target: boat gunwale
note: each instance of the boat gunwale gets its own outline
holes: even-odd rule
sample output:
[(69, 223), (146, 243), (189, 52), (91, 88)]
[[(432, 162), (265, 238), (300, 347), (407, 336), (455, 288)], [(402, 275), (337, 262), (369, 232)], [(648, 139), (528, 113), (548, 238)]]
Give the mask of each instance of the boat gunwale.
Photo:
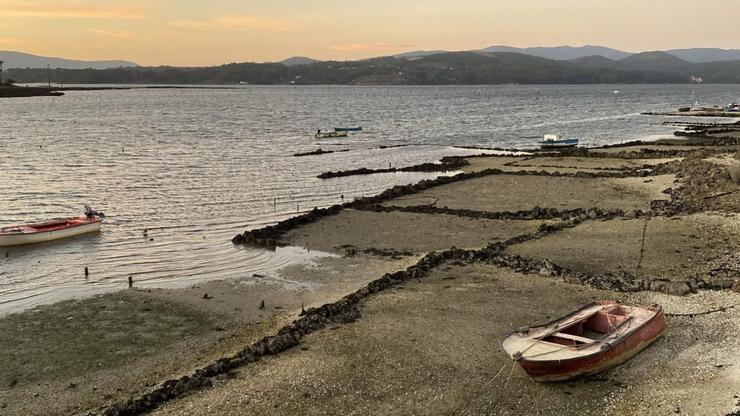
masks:
[[(641, 329), (652, 322), (657, 318), (663, 314), (663, 308), (659, 305), (653, 306), (639, 306), (637, 307), (654, 310), (655, 309), (653, 316), (646, 320), (641, 324), (625, 332), (622, 336), (618, 337), (614, 343), (609, 343), (610, 350), (624, 342), (635, 332)], [(523, 356), (515, 361), (519, 362), (540, 363), (555, 361), (562, 363), (566, 363), (578, 360), (582, 360), (603, 354), (607, 352), (600, 349), (592, 353), (573, 357), (554, 360), (531, 360)], [(531, 329), (544, 327), (554, 323), (568, 316), (573, 315), (600, 302), (596, 301), (589, 304), (585, 304), (571, 313), (550, 321), (544, 324), (528, 327)], [(516, 329), (503, 337), (500, 343), (501, 349), (508, 355), (503, 346), (504, 341), (513, 335), (519, 333)], [(664, 332), (664, 328), (656, 337), (656, 339)], [(621, 305), (621, 303), (614, 301), (614, 304)], [(606, 344), (601, 340), (596, 343)], [(541, 341), (538, 338), (537, 342)]]

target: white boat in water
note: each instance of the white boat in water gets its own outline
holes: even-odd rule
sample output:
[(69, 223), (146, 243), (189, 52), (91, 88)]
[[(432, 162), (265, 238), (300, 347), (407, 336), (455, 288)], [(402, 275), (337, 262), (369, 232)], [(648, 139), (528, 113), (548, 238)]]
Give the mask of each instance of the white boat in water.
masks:
[(579, 142), (579, 138), (572, 138), (562, 139), (559, 135), (555, 134), (546, 134), (540, 144), (541, 148), (564, 148), (577, 146)]
[(104, 214), (94, 211), (87, 205), (85, 215), (39, 223), (7, 226), (0, 229), (0, 246), (11, 246), (31, 244), (46, 242), (98, 231), (100, 230)]

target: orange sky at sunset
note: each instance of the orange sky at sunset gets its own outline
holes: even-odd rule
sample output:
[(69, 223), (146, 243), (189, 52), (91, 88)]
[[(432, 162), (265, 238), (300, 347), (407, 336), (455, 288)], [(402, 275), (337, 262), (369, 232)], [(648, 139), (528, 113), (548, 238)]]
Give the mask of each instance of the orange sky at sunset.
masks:
[(325, 59), (355, 59), (425, 49), (465, 50), (482, 48), (490, 45), (539, 46), (598, 44), (628, 51), (639, 51), (688, 47), (740, 48), (740, 40), (736, 37), (740, 0), (717, 0), (705, 7), (696, 1), (578, 0), (408, 0), (404, 1), (302, 0), (265, 1), (261, 0), (124, 0), (0, 0), (0, 49), (76, 59), (126, 59), (145, 65), (213, 65), (230, 62), (279, 60), (296, 55)]

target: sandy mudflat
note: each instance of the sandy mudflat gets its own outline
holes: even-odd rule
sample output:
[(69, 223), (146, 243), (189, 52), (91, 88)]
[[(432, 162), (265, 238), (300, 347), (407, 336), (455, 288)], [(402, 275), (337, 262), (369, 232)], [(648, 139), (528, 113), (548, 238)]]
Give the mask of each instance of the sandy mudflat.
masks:
[(504, 211), (530, 210), (536, 206), (562, 209), (585, 208), (619, 208), (624, 210), (639, 209), (649, 209), (651, 200), (668, 198), (662, 191), (672, 186), (675, 179), (674, 175), (664, 175), (646, 178), (583, 178), (513, 175), (493, 175), (436, 187), (410, 196), (387, 201), (384, 206), (406, 206), (427, 204), (436, 199), (436, 206), (460, 209), (468, 209), (493, 212)]
[[(571, 284), (537, 274), (527, 275), (482, 263), (466, 264), (455, 260), (432, 269), (429, 275), (372, 295), (359, 303), (362, 316), (354, 323), (334, 324), (304, 337), (298, 346), (212, 378), (215, 387), (174, 399), (158, 410), (158, 414), (231, 415), (255, 414), (402, 415), (583, 415), (644, 416), (676, 414), (722, 416), (740, 407), (740, 295), (734, 291), (703, 291), (682, 297), (653, 292), (620, 293)], [(165, 380), (181, 377), (233, 353), (294, 320), (302, 309), (336, 301), (389, 273), (415, 265), (427, 252), (457, 247), (473, 249), (535, 231), (545, 220), (484, 220), (439, 213), (420, 214), (346, 209), (291, 230), (280, 237), (283, 242), (325, 253), (304, 264), (237, 279), (202, 283), (183, 289), (129, 290), (78, 301), (70, 301), (0, 318), (0, 415), (77, 415), (140, 396)], [(506, 249), (534, 261), (545, 259), (578, 272), (598, 274), (625, 272), (649, 279), (657, 277), (678, 281), (693, 277), (733, 284), (740, 291), (740, 206), (733, 203), (739, 195), (723, 168), (733, 149), (704, 161), (690, 154), (674, 174), (648, 177), (584, 178), (502, 174), (449, 183), (385, 202), (386, 207), (423, 205), (492, 212), (555, 208), (649, 209), (651, 199), (667, 200), (666, 188), (680, 189), (679, 200), (704, 201), (697, 209), (714, 208), (717, 212), (685, 212), (672, 218), (657, 209), (649, 220), (631, 215), (606, 221), (590, 219)], [(669, 328), (660, 340), (621, 367), (588, 379), (554, 384), (535, 384), (499, 350), (500, 339), (515, 327), (547, 321), (595, 299), (616, 299), (635, 304), (661, 304), (671, 314), (702, 313), (733, 305), (724, 311), (694, 316), (668, 316)], [(518, 170), (580, 171), (633, 168), (669, 161), (549, 156), (526, 161), (522, 158), (472, 158), (469, 170), (497, 167)], [(605, 150), (619, 152), (636, 148), (697, 150), (697, 146), (646, 146)]]
[[(610, 153), (608, 154), (617, 153), (638, 153), (646, 150), (649, 151), (691, 151), (699, 149), (701, 146), (685, 145), (672, 145), (650, 144), (645, 144), (643, 145), (621, 146), (620, 147), (602, 148), (591, 149), (590, 151), (596, 153)], [(712, 146), (706, 146), (710, 148)]]
[[(620, 219), (588, 222), (575, 228), (565, 230), (540, 239), (513, 246), (508, 250), (512, 253), (535, 259), (548, 259), (561, 266), (583, 273), (614, 273), (625, 272), (638, 275), (644, 275), (679, 281), (698, 276), (707, 281), (732, 278), (732, 273), (711, 272), (719, 267), (723, 258), (735, 258), (740, 252), (740, 218), (737, 214), (729, 216), (713, 214), (696, 214), (672, 218), (659, 218), (628, 220)], [(643, 231), (645, 235), (644, 251), (639, 269), (640, 255)]]
[(539, 167), (568, 167), (578, 169), (603, 169), (616, 171), (630, 169), (639, 169), (646, 165), (653, 166), (665, 163), (681, 160), (680, 158), (644, 159), (595, 158), (591, 157), (574, 157), (559, 156), (555, 157), (540, 157), (514, 162), (510, 166), (526, 168)]
[[(678, 408), (685, 414), (723, 415), (733, 408), (739, 357), (731, 341), (740, 335), (739, 310), (692, 318), (668, 317), (670, 329), (663, 338), (618, 369), (579, 381), (549, 384), (534, 383), (499, 348), (501, 337), (520, 325), (547, 321), (592, 300), (606, 298), (643, 303), (663, 302), (668, 312), (686, 313), (709, 309), (734, 301), (727, 293), (708, 293), (677, 303), (669, 296), (648, 293), (630, 295), (601, 291), (483, 265), (446, 265), (439, 266), (430, 276), (418, 282), (410, 282), (368, 300), (361, 309), (361, 320), (307, 336), (301, 346), (277, 357), (265, 359), (209, 391), (185, 398), (154, 412), (159, 415), (323, 414), (330, 415), (475, 415), (536, 414), (559, 415), (650, 415), (671, 414)], [(712, 388), (712, 398), (707, 397), (707, 387)]]
[(498, 156), (494, 157), (475, 157), (467, 158), (469, 164), (461, 169), (466, 172), (473, 172), (488, 169), (498, 169), (506, 171), (512, 171), (521, 170), (521, 168), (513, 167), (509, 166), (509, 164), (527, 159), (523, 156)]
[(502, 241), (515, 236), (535, 231), (542, 222), (530, 221), (506, 221), (463, 218), (451, 215), (436, 215), (394, 212), (375, 212), (351, 210), (345, 210), (339, 214), (293, 230), (284, 237), (285, 241), (298, 246), (330, 252), (344, 253), (347, 248), (354, 248), (358, 250), (373, 249), (391, 250), (419, 254), (431, 251), (448, 249), (453, 246), (460, 248), (480, 248), (492, 242)]
[(680, 160), (680, 158), (644, 159), (596, 158), (591, 157), (542, 156), (538, 157), (487, 157), (467, 158), (470, 164), (462, 169), (466, 172), (473, 172), (488, 169), (499, 169), (506, 172), (512, 172), (525, 170), (530, 171), (538, 171), (568, 173), (585, 172), (589, 173), (618, 172), (627, 169), (639, 169), (646, 165), (654, 166), (660, 164)]
[(0, 343), (0, 415), (66, 415), (97, 407), (104, 403), (122, 399), (137, 391), (141, 391), (171, 375), (190, 372), (202, 361), (212, 360), (257, 334), (274, 331), (275, 322), (271, 319), (252, 325), (241, 325), (219, 315), (200, 312), (174, 302), (163, 301), (145, 291), (132, 290), (89, 298), (82, 301), (67, 301), (4, 317), (0, 321), (3, 336)]

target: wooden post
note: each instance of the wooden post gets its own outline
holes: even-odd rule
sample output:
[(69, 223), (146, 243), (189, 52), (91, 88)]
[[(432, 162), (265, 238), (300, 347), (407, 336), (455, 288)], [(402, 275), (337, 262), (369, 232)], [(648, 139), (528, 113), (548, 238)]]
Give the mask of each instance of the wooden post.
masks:
[(86, 278), (89, 276), (89, 271), (87, 266), (85, 266), (84, 270), (84, 274)]
[(132, 276), (128, 276), (128, 287), (131, 288), (133, 287), (133, 281)]

